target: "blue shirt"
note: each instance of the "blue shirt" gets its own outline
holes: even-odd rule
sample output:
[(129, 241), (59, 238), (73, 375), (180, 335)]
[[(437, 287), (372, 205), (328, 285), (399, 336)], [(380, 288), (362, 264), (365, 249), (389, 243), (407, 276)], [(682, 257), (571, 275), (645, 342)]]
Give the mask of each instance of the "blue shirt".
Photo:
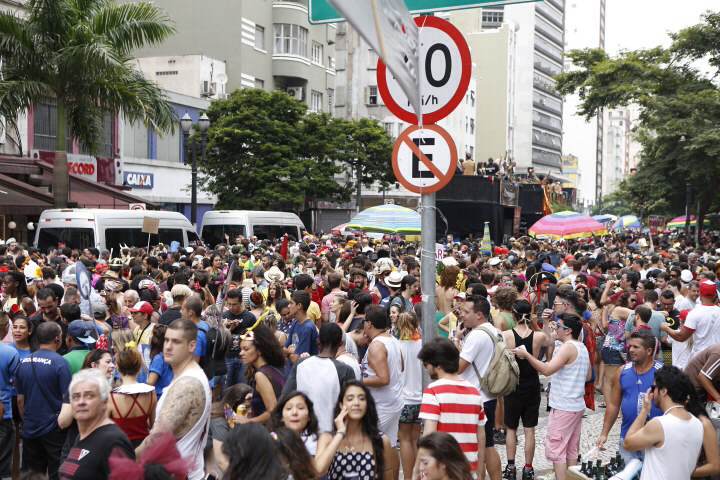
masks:
[(160, 398), (164, 389), (173, 381), (173, 373), (171, 367), (164, 360), (162, 353), (158, 353), (153, 358), (150, 365), (149, 372), (157, 374), (159, 378), (155, 384), (155, 389), (157, 397)]
[(207, 349), (207, 333), (210, 327), (206, 322), (201, 320), (197, 325), (198, 329), (197, 336), (196, 347), (194, 353), (194, 355), (201, 359), (206, 355)]
[[(662, 368), (663, 364), (656, 361), (648, 372), (638, 375), (632, 363), (628, 362), (624, 366), (620, 376), (620, 383), (622, 395), (621, 408), (622, 415), (621, 434), (621, 438), (625, 438), (627, 432), (641, 410), (643, 399), (648, 389), (653, 385), (655, 372)], [(653, 403), (650, 413), (649, 418), (660, 416), (664, 413)]]
[(40, 437), (58, 428), (57, 418), (62, 406), (62, 398), (67, 394), (71, 376), (69, 365), (63, 357), (53, 351), (41, 349), (21, 361), (16, 376), (16, 386), (18, 395), (24, 395), (24, 411), (22, 437), (26, 439), (32, 439)]
[(295, 344), (295, 354), (298, 355), (305, 353), (312, 355), (318, 355), (318, 346), (317, 342), (318, 338), (318, 332), (312, 320), (307, 319), (302, 323), (300, 323), (296, 320), (292, 323), (285, 346), (286, 347)]
[(12, 419), (12, 404), (11, 399), (14, 392), (13, 384), (19, 363), (19, 355), (14, 347), (0, 343), (0, 399), (4, 406), (4, 414), (3, 419)]

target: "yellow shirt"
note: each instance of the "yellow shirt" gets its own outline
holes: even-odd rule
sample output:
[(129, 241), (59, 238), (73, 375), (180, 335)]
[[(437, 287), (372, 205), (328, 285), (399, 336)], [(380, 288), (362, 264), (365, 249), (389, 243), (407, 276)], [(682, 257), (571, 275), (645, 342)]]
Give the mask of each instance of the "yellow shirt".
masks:
[(322, 317), (321, 312), (320, 306), (315, 301), (311, 301), (310, 305), (307, 312), (307, 317), (315, 323), (319, 323)]

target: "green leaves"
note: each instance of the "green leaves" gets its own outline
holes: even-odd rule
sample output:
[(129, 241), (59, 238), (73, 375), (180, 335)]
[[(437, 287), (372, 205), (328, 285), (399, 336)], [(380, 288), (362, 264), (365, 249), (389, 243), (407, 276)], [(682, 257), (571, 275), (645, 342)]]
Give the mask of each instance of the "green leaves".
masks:
[(0, 54), (4, 59), (3, 72), (4, 80), (0, 81), (0, 115), (12, 118), (41, 100), (52, 98), (63, 104), (67, 113), (67, 123), (74, 136), (85, 146), (93, 147), (99, 143), (100, 123), (104, 114), (122, 112), (130, 121), (141, 121), (163, 132), (173, 131), (176, 123), (175, 115), (162, 93), (155, 84), (144, 79), (130, 62), (132, 49), (160, 42), (169, 36), (174, 30), (165, 14), (147, 1), (120, 5), (108, 0), (29, 0), (27, 4), (27, 16), (23, 19), (8, 13), (0, 13)]
[(354, 186), (353, 181), (343, 182), (343, 174), (349, 169), (361, 164), (364, 185), (384, 179), (390, 169), (390, 156), (392, 145), (388, 136), (380, 125), (370, 120), (352, 121), (336, 119), (325, 113), (307, 113), (306, 105), (293, 99), (284, 93), (252, 89), (242, 89), (234, 92), (228, 99), (214, 102), (207, 113), (212, 122), (209, 134), (208, 157), (200, 166), (203, 176), (204, 187), (217, 195), (219, 208), (272, 209), (285, 209), (298, 211), (314, 200), (347, 201)]

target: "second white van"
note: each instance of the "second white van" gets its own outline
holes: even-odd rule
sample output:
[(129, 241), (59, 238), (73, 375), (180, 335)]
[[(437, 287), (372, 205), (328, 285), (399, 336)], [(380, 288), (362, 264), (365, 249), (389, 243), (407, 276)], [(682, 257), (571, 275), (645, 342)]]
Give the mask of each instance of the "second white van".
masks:
[(305, 226), (298, 216), (292, 213), (272, 211), (225, 210), (213, 210), (205, 213), (202, 220), (201, 237), (206, 244), (212, 247), (220, 243), (232, 242), (239, 234), (247, 238), (254, 236), (261, 240), (267, 239), (275, 240), (281, 237), (286, 233), (293, 239), (300, 239)]

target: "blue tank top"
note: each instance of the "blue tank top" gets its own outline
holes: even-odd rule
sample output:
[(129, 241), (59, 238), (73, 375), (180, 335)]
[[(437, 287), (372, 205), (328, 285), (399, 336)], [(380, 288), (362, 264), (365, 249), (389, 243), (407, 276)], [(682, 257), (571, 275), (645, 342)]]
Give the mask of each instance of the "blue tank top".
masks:
[[(620, 376), (620, 383), (622, 395), (621, 408), (622, 417), (621, 432), (621, 438), (624, 438), (631, 425), (635, 420), (642, 407), (642, 403), (647, 390), (653, 385), (655, 372), (661, 369), (664, 364), (656, 361), (650, 370), (643, 374), (638, 375), (631, 361), (625, 364)], [(653, 403), (649, 418), (660, 416), (664, 413)]]

